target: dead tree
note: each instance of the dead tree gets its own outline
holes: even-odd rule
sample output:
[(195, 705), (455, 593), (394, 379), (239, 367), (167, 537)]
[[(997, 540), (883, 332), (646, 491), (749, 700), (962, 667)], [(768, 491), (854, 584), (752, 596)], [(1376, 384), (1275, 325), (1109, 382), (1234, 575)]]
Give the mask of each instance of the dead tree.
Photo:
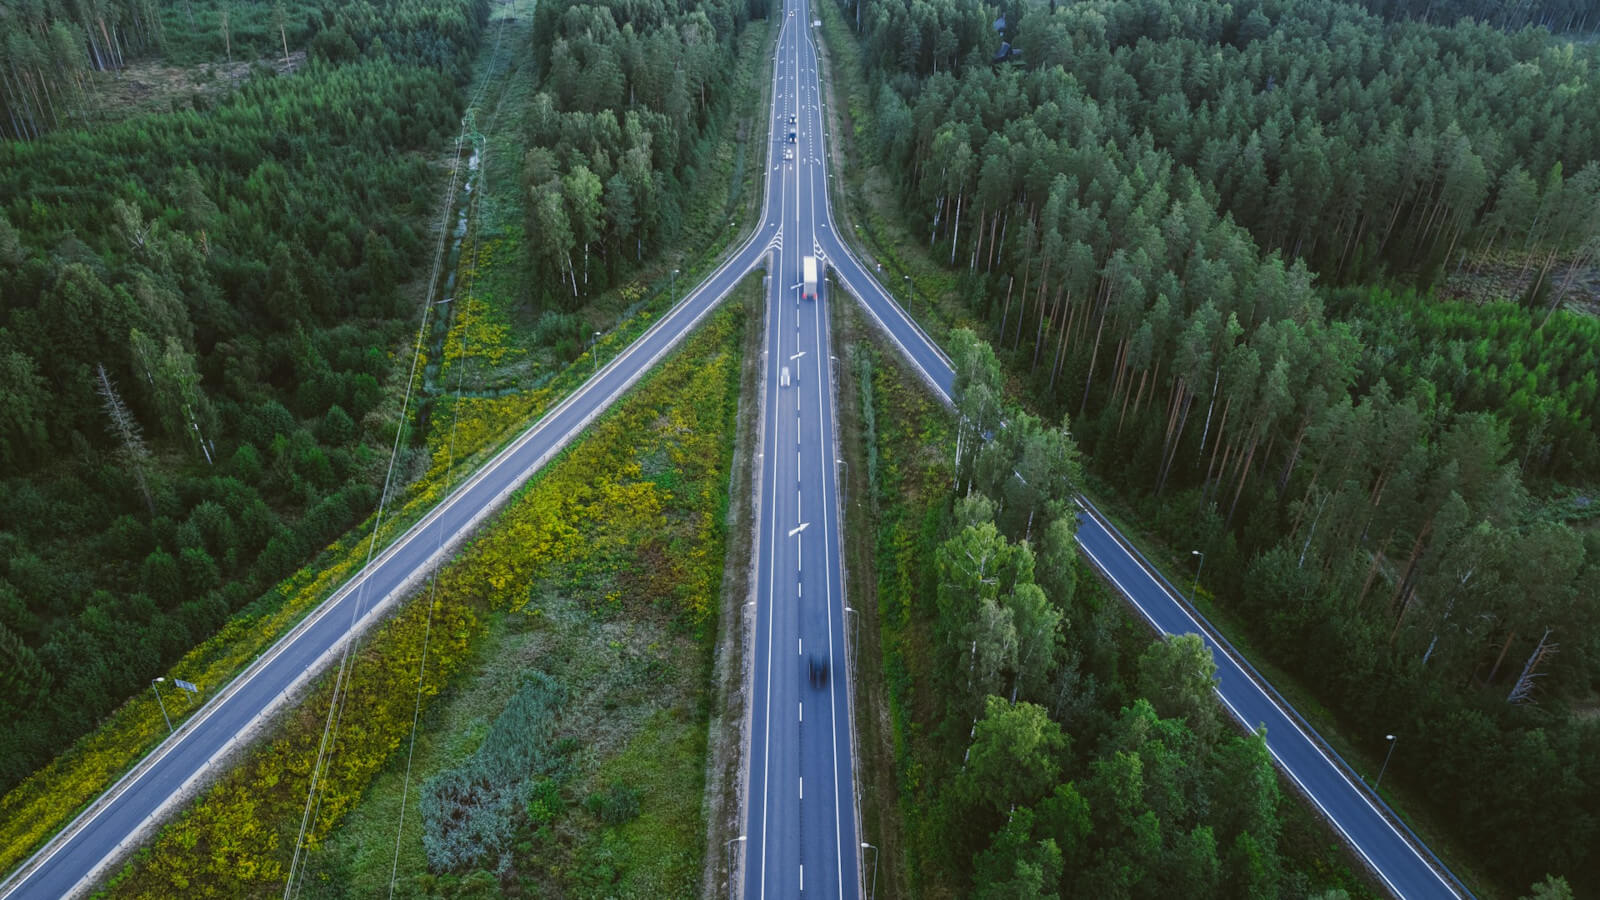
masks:
[(153, 519), (155, 513), (153, 499), (148, 483), (147, 470), (151, 455), (144, 441), (141, 427), (118, 393), (103, 364), (97, 364), (97, 388), (102, 398), (110, 423), (110, 431), (120, 444), (120, 453), (133, 474)]

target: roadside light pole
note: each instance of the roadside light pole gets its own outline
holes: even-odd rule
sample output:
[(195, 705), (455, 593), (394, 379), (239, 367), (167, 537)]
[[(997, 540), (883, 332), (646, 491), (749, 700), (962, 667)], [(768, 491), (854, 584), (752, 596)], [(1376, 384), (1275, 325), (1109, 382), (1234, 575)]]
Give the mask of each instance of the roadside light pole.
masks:
[(170, 734), (174, 729), (164, 705), (164, 701), (159, 692), (158, 684), (167, 680), (163, 677), (158, 677), (151, 680), (152, 689), (156, 696), (163, 715), (164, 720), (168, 726)]
[(741, 835), (726, 842), (725, 847), (726, 857), (727, 855), (729, 893), (730, 900), (735, 896), (735, 869), (732, 862), (732, 844), (745, 842), (747, 838), (745, 835)]
[(1205, 559), (1205, 555), (1202, 551), (1192, 550), (1191, 555), (1200, 557), (1194, 582), (1192, 583), (1189, 599), (1190, 605), (1193, 606), (1195, 594), (1198, 586)]
[(853, 676), (855, 672), (857, 637), (857, 630), (856, 626), (859, 621), (859, 611), (853, 607), (845, 606), (845, 614), (853, 616), (850, 620), (851, 628), (849, 641), (850, 659), (850, 674)]
[(670, 305), (675, 307), (677, 300), (675, 289), (675, 277), (680, 273), (679, 269), (675, 268), (671, 271), (670, 290), (672, 303)]
[(595, 375), (598, 371), (598, 365), (597, 342), (602, 333), (599, 330), (592, 333), (591, 342), (591, 355), (593, 359)]
[(1381, 780), (1385, 772), (1396, 743), (1396, 736), (1393, 734), (1386, 734), (1386, 740), (1388, 743), (1388, 749), (1378, 775), (1373, 784), (1375, 793), (1381, 784)]
[(864, 849), (871, 848), (874, 852), (873, 872), (871, 882), (871, 888), (869, 892), (869, 900), (873, 900), (875, 896), (875, 884), (877, 867), (879, 852), (879, 848), (867, 842), (862, 842), (860, 846)]

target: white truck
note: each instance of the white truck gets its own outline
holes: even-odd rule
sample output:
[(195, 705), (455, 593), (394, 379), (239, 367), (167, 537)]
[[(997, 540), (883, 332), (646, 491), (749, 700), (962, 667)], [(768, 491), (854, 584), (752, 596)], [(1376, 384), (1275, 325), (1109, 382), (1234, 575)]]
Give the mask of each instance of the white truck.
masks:
[(807, 255), (803, 259), (802, 300), (815, 300), (817, 296), (818, 282), (818, 265), (816, 257)]

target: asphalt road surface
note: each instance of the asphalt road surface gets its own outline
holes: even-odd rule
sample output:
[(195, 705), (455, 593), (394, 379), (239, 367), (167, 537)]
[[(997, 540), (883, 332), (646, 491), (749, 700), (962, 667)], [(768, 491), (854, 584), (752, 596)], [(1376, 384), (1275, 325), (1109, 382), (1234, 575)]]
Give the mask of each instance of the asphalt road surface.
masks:
[[(899, 307), (836, 234), (827, 192), (826, 143), (815, 48), (805, 0), (789, 0), (777, 46), (764, 215), (749, 240), (647, 332), (469, 479), (179, 729), (0, 887), (0, 897), (53, 898), (82, 894), (147, 837), (153, 825), (176, 810), (188, 790), (213, 771), (244, 734), (337, 658), (344, 644), (419, 581), (515, 490), (674, 347), (749, 271), (766, 264), (769, 270), (760, 495), (748, 798), (742, 867), (746, 897), (860, 896), (860, 857), (853, 788), (851, 696), (846, 654), (831, 373), (825, 289), (816, 302), (799, 300), (800, 259), (815, 254), (865, 309), (937, 395), (949, 403), (954, 378), (949, 359)], [(1466, 893), (1420, 843), (1406, 838), (1303, 720), (1187, 610), (1181, 599), (1092, 508), (1086, 505), (1077, 536), (1086, 555), (1156, 628), (1169, 634), (1202, 633), (1217, 659), (1221, 702), (1245, 727), (1265, 726), (1272, 757), (1399, 897), (1453, 897)], [(790, 113), (796, 116), (797, 141), (786, 142)], [(789, 386), (779, 384), (784, 366), (792, 373)]]
[[(1225, 708), (1247, 729), (1265, 727), (1268, 748), (1276, 764), (1333, 825), (1394, 895), (1407, 898), (1439, 898), (1467, 896), (1465, 888), (1414, 835), (1391, 823), (1372, 794), (1314, 731), (1208, 624), (1204, 626), (1179, 595), (1085, 499), (1079, 521), (1078, 543), (1088, 558), (1156, 629), (1166, 634), (1200, 633), (1218, 663), (1218, 695)], [(951, 403), (954, 372), (949, 359), (895, 301), (841, 239), (829, 208), (818, 220), (817, 239), (832, 275), (862, 303), (870, 316), (940, 398)]]
[(768, 191), (778, 192), (768, 220), (779, 228), (771, 269), (765, 329), (757, 549), (754, 584), (755, 624), (752, 636), (750, 743), (747, 757), (743, 888), (746, 898), (859, 897), (861, 890), (852, 755), (851, 700), (841, 568), (831, 350), (824, 288), (815, 300), (802, 298), (802, 259), (819, 254), (817, 233), (825, 223), (826, 175), (816, 53), (804, 2), (791, 0), (784, 9), (775, 62)]
[(59, 898), (82, 894), (112, 871), (112, 867), (147, 839), (157, 822), (180, 808), (186, 793), (204, 779), (215, 775), (222, 758), (246, 738), (246, 733), (336, 660), (346, 643), (419, 582), (514, 491), (645, 374), (726, 297), (739, 280), (763, 262), (779, 231), (772, 213), (771, 172), (761, 225), (726, 261), (639, 338), (602, 367), (597, 374), (477, 472), (234, 681), (215, 693), (204, 707), (0, 885), (0, 898)]

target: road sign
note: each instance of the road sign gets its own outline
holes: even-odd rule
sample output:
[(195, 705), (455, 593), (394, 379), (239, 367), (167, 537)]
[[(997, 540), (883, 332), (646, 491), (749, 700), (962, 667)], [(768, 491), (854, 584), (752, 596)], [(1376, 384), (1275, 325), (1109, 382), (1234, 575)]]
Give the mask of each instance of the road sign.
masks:
[(179, 679), (174, 679), (173, 682), (177, 687), (192, 693), (198, 693), (198, 687), (193, 683)]

